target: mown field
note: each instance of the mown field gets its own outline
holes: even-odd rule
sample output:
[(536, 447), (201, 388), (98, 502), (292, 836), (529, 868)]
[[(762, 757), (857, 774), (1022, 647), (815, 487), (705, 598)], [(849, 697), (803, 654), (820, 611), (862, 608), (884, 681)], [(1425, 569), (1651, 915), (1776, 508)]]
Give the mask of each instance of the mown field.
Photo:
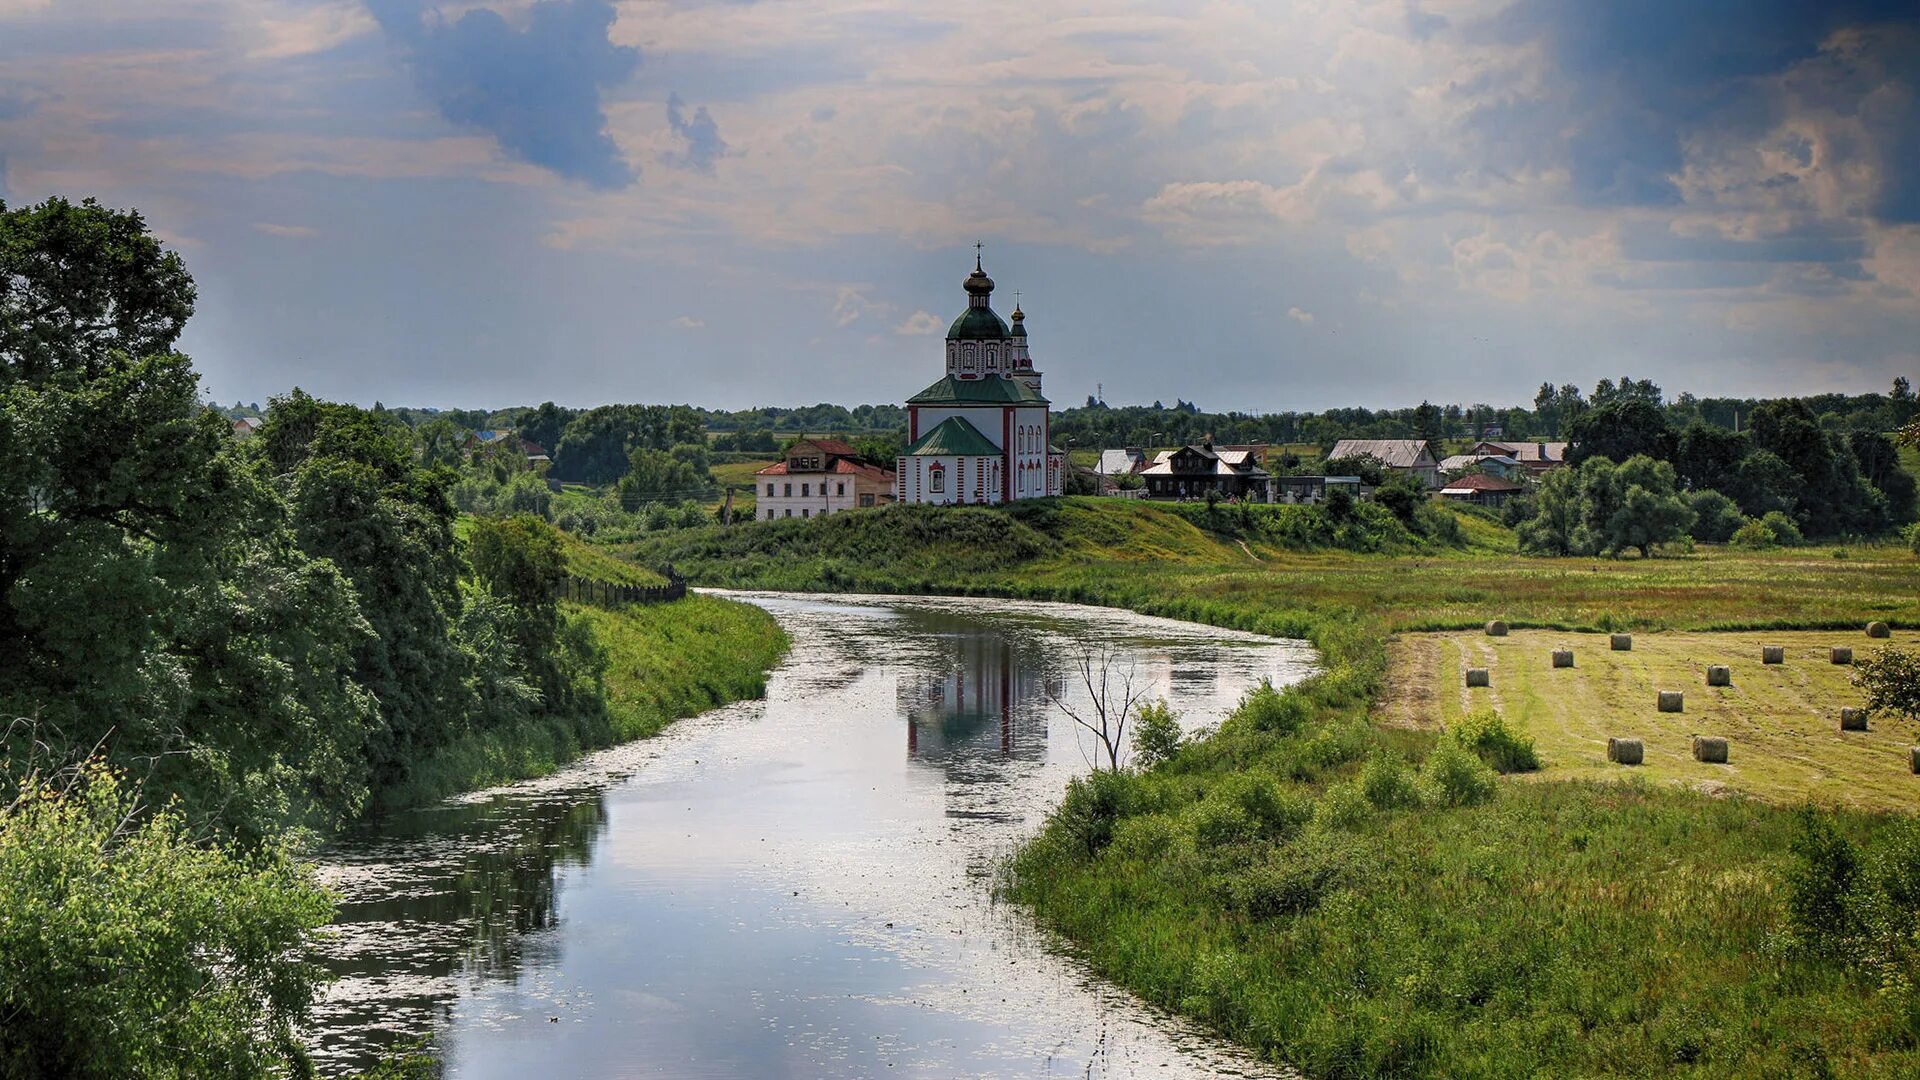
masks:
[[(1389, 646), (1388, 683), (1374, 717), (1383, 723), (1433, 729), (1453, 725), (1469, 714), (1489, 708), (1525, 728), (1537, 745), (1543, 766), (1531, 779), (1645, 780), (1678, 783), (1710, 793), (1738, 791), (1790, 806), (1809, 799), (1822, 805), (1911, 812), (1920, 808), (1920, 778), (1911, 773), (1907, 755), (1920, 733), (1899, 718), (1881, 718), (1865, 732), (1840, 732), (1839, 708), (1863, 704), (1850, 667), (1830, 663), (1829, 647), (1848, 646), (1860, 660), (1890, 643), (1867, 638), (1857, 627), (1850, 630), (1640, 633), (1629, 651), (1612, 651), (1608, 635), (1538, 630), (1491, 638), (1480, 631), (1402, 634)], [(1608, 737), (1641, 738), (1647, 751), (1644, 765), (1631, 769), (1605, 761)], [(1715, 765), (1692, 760), (1690, 739), (1696, 733), (1729, 738), (1729, 762)], [(1659, 713), (1656, 694), (1665, 688), (1684, 691), (1683, 713)], [(1707, 687), (1704, 669), (1711, 664), (1730, 668), (1730, 686)], [(1472, 667), (1488, 668), (1491, 686), (1468, 689), (1464, 673)], [(1549, 654), (1562, 647), (1574, 650), (1574, 668), (1552, 669)], [(1762, 664), (1762, 644), (1784, 646), (1784, 664)], [(1890, 642), (1906, 649), (1920, 646), (1920, 633), (1903, 629)]]
[[(1802, 819), (1785, 765), (1763, 779), (1769, 799), (1707, 793), (1657, 760), (1628, 784), (1578, 781), (1577, 735), (1532, 731), (1544, 769), (1494, 778), (1485, 746), (1386, 721), (1394, 637), (1471, 628), (1500, 617), (1520, 629), (1500, 648), (1539, 649), (1549, 640), (1616, 629), (1652, 636), (1756, 629), (1856, 634), (1869, 617), (1893, 621), (1906, 641), (1920, 624), (1920, 559), (1893, 545), (1696, 554), (1644, 561), (1517, 557), (1508, 532), (1479, 517), (1414, 529), (1376, 518), (1340, 526), (1294, 513), (1266, 516), (1067, 498), (1005, 511), (906, 508), (659, 538), (628, 553), (644, 562), (667, 557), (700, 582), (800, 589), (994, 594), (1095, 603), (1315, 641), (1326, 671), (1290, 691), (1249, 702), (1213, 734), (1157, 766), (1079, 784), (1011, 866), (1004, 888), (1108, 978), (1313, 1077), (1908, 1076), (1920, 1074), (1920, 965), (1898, 942), (1920, 939), (1920, 913), (1901, 910), (1903, 867), (1920, 876), (1920, 832), (1906, 815), (1839, 809)], [(1518, 651), (1494, 684), (1521, 705)], [(1691, 663), (1682, 644), (1669, 660), (1655, 647), (1634, 663)], [(1878, 939), (1848, 919), (1854, 910), (1877, 912)], [(1762, 772), (1744, 749), (1732, 767)], [(1736, 668), (1736, 687), (1764, 685)]]

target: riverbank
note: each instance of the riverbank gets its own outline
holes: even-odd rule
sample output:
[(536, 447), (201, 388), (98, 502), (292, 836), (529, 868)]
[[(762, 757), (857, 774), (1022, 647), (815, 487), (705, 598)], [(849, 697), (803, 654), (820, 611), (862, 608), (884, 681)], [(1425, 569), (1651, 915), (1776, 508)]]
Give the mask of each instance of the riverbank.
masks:
[[(1016, 863), (1010, 890), (1115, 982), (1313, 1076), (1756, 1075), (1907, 1075), (1920, 1064), (1915, 1002), (1835, 953), (1800, 944), (1787, 915), (1801, 826), (1784, 806), (1641, 783), (1499, 782), (1485, 791), (1434, 734), (1366, 723), (1390, 678), (1386, 645), (1394, 632), (1474, 627), (1487, 620), (1582, 631), (1858, 627), (1871, 617), (1920, 626), (1920, 560), (1893, 546), (1696, 555), (1643, 561), (1519, 558), (1495, 535), (1452, 549), (1396, 557), (1233, 544), (1167, 512), (1071, 499), (968, 530), (1031, 529), (997, 554), (945, 559), (946, 534), (863, 522), (860, 534), (888, 545), (847, 559), (822, 542), (834, 518), (796, 529), (673, 539), (657, 548), (696, 581), (733, 586), (988, 594), (1096, 603), (1314, 641), (1327, 670), (1144, 776), (1078, 787)], [(1901, 842), (1905, 816), (1831, 812), (1822, 820), (1872, 855)]]
[(416, 765), (404, 787), (380, 793), (380, 804), (387, 809), (421, 805), (467, 791), (546, 775), (593, 750), (655, 735), (670, 723), (736, 701), (763, 696), (767, 675), (786, 652), (789, 642), (775, 620), (758, 606), (692, 593), (671, 603), (601, 607), (569, 602), (561, 604), (562, 616), (588, 630), (607, 661), (604, 679), (605, 714), (558, 722), (534, 723), (462, 737)]

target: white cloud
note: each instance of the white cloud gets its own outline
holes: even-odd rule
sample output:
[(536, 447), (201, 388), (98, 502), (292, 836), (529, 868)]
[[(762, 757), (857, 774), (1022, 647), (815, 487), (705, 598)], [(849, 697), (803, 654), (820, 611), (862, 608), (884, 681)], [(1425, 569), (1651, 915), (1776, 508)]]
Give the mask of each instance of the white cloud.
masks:
[(704, 320), (688, 315), (681, 315), (672, 320), (672, 325), (684, 329), (699, 329), (706, 325)]
[(1287, 312), (1288, 318), (1304, 325), (1311, 325), (1314, 321), (1313, 314), (1295, 306), (1289, 308)]
[(927, 336), (940, 333), (944, 324), (938, 317), (924, 310), (917, 310), (895, 329), (895, 333), (904, 336)]
[(319, 230), (309, 226), (280, 224), (264, 222), (255, 222), (252, 227), (257, 231), (267, 235), (284, 238), (310, 238), (319, 235)]

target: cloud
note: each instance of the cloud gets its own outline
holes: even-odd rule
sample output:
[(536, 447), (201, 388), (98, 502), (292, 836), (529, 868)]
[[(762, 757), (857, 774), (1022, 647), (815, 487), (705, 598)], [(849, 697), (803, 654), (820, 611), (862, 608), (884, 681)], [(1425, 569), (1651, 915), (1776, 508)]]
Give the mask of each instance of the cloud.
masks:
[(881, 306), (868, 300), (865, 294), (869, 286), (859, 285), (842, 285), (836, 287), (834, 304), (832, 310), (836, 326), (845, 327), (859, 320), (866, 314), (880, 310)]
[(404, 47), (418, 87), (450, 123), (489, 132), (504, 151), (524, 161), (603, 190), (628, 186), (637, 176), (608, 133), (601, 92), (627, 80), (639, 65), (639, 50), (608, 40), (616, 12), (607, 0), (539, 0), (527, 9), (523, 29), (515, 29), (498, 11), (474, 7), (452, 22), (437, 11), (424, 12), (419, 0), (368, 0), (372, 12), (391, 38)]
[(319, 235), (319, 229), (308, 226), (279, 224), (264, 222), (255, 222), (252, 227), (257, 231), (270, 236), (285, 238), (310, 238)]
[(917, 310), (895, 329), (895, 333), (904, 336), (927, 336), (940, 333), (944, 324), (938, 317), (924, 310)]
[(704, 320), (688, 315), (681, 315), (672, 320), (672, 325), (684, 329), (697, 329), (702, 328), (706, 325)]
[(1304, 325), (1311, 325), (1314, 321), (1314, 315), (1296, 306), (1288, 309), (1287, 314), (1288, 318)]
[(690, 121), (684, 115), (684, 102), (677, 93), (671, 93), (667, 102), (667, 119), (672, 133), (679, 143), (679, 148), (662, 154), (660, 159), (668, 164), (711, 175), (718, 159), (727, 155), (728, 145), (720, 136), (717, 125), (705, 106), (697, 107)]

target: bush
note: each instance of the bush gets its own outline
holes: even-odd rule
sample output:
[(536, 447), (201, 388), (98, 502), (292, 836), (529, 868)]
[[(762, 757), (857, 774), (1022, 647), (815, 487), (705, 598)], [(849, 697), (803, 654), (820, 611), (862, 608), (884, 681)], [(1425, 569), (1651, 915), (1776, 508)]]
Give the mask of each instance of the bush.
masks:
[(1387, 810), (1418, 807), (1423, 802), (1414, 775), (1401, 755), (1387, 750), (1376, 750), (1368, 758), (1362, 768), (1359, 780), (1361, 789), (1369, 803), (1378, 809)]
[(1304, 727), (1311, 715), (1311, 708), (1299, 693), (1285, 693), (1275, 688), (1270, 681), (1263, 679), (1260, 684), (1247, 692), (1236, 707), (1234, 715), (1257, 730), (1284, 735), (1296, 734)]
[(1357, 782), (1346, 782), (1330, 786), (1316, 803), (1313, 820), (1315, 827), (1322, 830), (1349, 829), (1362, 823), (1372, 816), (1373, 807)]
[(1804, 541), (1802, 533), (1796, 522), (1782, 511), (1774, 510), (1764, 515), (1760, 520), (1770, 533), (1775, 544), (1782, 546), (1800, 546)]
[(1497, 713), (1490, 709), (1468, 715), (1448, 729), (1448, 737), (1456, 744), (1474, 753), (1500, 773), (1507, 773), (1538, 770), (1539, 762), (1532, 740), (1510, 725)]
[(1761, 520), (1749, 518), (1735, 531), (1730, 540), (1732, 546), (1745, 549), (1756, 550), (1768, 549), (1777, 545), (1773, 533)]
[(88, 766), (77, 789), (63, 793), (30, 781), (12, 806), (0, 806), (0, 1033), (0, 1075), (28, 1077), (273, 1077), (304, 1074), (308, 1064), (298, 1036), (322, 973), (304, 956), (309, 933), (331, 918), (331, 900), (292, 859), (272, 849), (241, 852), (194, 841), (187, 822), (174, 810), (161, 811), (136, 822), (137, 796), (105, 766)]
[(1906, 527), (1903, 533), (1910, 551), (1916, 555), (1920, 555), (1920, 523), (1915, 523)]
[(1687, 499), (1690, 509), (1695, 513), (1695, 521), (1690, 530), (1691, 537), (1696, 541), (1716, 543), (1727, 543), (1746, 520), (1734, 500), (1716, 490), (1706, 489), (1689, 493)]
[(1134, 779), (1130, 774), (1102, 770), (1071, 781), (1056, 816), (1064, 831), (1089, 858), (1096, 856), (1112, 842), (1118, 821), (1136, 812), (1139, 802)]
[(1150, 769), (1174, 756), (1178, 751), (1183, 735), (1177, 716), (1163, 699), (1142, 705), (1135, 714), (1133, 744), (1136, 762), (1142, 769)]
[(1230, 798), (1209, 797), (1195, 804), (1187, 816), (1196, 846), (1203, 851), (1249, 842), (1257, 838), (1258, 826), (1238, 802)]
[(1468, 806), (1481, 804), (1491, 799), (1497, 791), (1497, 775), (1487, 763), (1471, 752), (1452, 741), (1442, 741), (1429, 755), (1422, 769), (1422, 779), (1433, 801), (1446, 806)]
[(1793, 860), (1786, 872), (1788, 923), (1800, 945), (1825, 950), (1835, 950), (1853, 929), (1847, 904), (1860, 872), (1860, 856), (1857, 848), (1837, 831), (1828, 817), (1808, 807), (1798, 811), (1799, 831), (1789, 846)]
[(1271, 853), (1267, 859), (1227, 879), (1225, 889), (1227, 906), (1249, 918), (1262, 921), (1298, 915), (1313, 911), (1330, 892), (1349, 885), (1358, 868), (1366, 864), (1350, 839), (1320, 835)]

